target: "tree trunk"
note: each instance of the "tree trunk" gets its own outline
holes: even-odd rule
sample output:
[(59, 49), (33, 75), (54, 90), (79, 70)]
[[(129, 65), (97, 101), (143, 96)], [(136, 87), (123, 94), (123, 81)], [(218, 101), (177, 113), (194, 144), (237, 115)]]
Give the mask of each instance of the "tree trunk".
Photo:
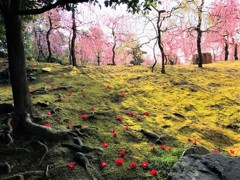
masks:
[(225, 56), (224, 60), (227, 61), (228, 60), (229, 52), (228, 48), (229, 50), (229, 46), (226, 42), (224, 47), (225, 51)]
[[(3, 15), (5, 28), (6, 28), (6, 33), (8, 53), (8, 57), (10, 74), (10, 79), (11, 81), (15, 112), (16, 116), (20, 117), (21, 120), (24, 120), (25, 114), (26, 112), (32, 114), (32, 105), (29, 92), (27, 78), (24, 51), (21, 22), (20, 17), (4, 11)], [(20, 5), (19, 1), (15, 1), (11, 3), (14, 4), (15, 8), (19, 9), (19, 5)]]
[(238, 60), (238, 44), (235, 44), (234, 51), (234, 59), (237, 60)]
[(112, 33), (114, 40), (112, 50), (112, 65), (116, 65), (115, 61), (116, 51), (115, 53), (116, 43), (117, 43), (115, 34), (114, 29), (112, 29)]
[(50, 15), (48, 16), (49, 24), (49, 30), (47, 31), (46, 38), (47, 42), (48, 52), (47, 62), (51, 62), (52, 54), (51, 48), (50, 37), (51, 32), (53, 27), (52, 26), (52, 21)]
[(76, 24), (75, 13), (75, 9), (73, 6), (72, 13), (72, 31), (73, 33), (71, 43), (71, 61), (73, 66), (77, 66), (75, 52), (75, 47), (76, 31)]
[(99, 67), (101, 62), (100, 59), (100, 53), (98, 51), (97, 58), (97, 63)]

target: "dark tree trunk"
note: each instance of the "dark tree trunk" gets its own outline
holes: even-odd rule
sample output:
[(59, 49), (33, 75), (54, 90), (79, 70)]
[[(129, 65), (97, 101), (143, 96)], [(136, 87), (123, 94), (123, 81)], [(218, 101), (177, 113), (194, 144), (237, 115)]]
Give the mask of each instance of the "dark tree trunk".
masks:
[(75, 52), (75, 45), (76, 33), (77, 29), (76, 31), (76, 25), (75, 12), (75, 8), (73, 8), (72, 11), (72, 34), (73, 32), (71, 43), (71, 53), (70, 51), (71, 57), (71, 61), (73, 66), (77, 66)]
[(97, 63), (99, 67), (101, 62), (100, 59), (100, 53), (98, 51), (97, 58)]
[(227, 61), (228, 60), (229, 52), (229, 46), (226, 42), (224, 46), (225, 54), (224, 60)]
[(115, 60), (116, 52), (115, 51), (116, 45), (117, 43), (115, 34), (114, 29), (112, 29), (112, 33), (114, 40), (112, 50), (112, 65), (116, 65)]
[(234, 59), (237, 60), (238, 60), (238, 44), (235, 44), (234, 49)]
[(201, 46), (202, 34), (201, 25), (202, 27), (202, 17), (204, 2), (204, 0), (202, 0), (200, 7), (198, 9), (198, 24), (196, 29), (197, 33), (197, 44), (198, 60), (198, 67), (201, 67), (199, 68), (203, 67), (202, 65), (203, 61), (202, 52)]
[(166, 74), (165, 69), (165, 54), (162, 42), (162, 37), (160, 24), (160, 20), (162, 11), (158, 11), (158, 16), (157, 25), (158, 41), (158, 45), (161, 52), (162, 60), (162, 67), (161, 72), (162, 74)]
[(49, 30), (47, 31), (46, 38), (47, 42), (48, 52), (47, 62), (51, 62), (52, 54), (51, 48), (50, 37), (51, 32), (53, 28), (51, 16), (50, 18), (50, 14), (48, 18), (49, 24)]
[[(14, 103), (15, 113), (22, 120), (24, 120), (25, 114), (26, 112), (32, 114), (32, 105), (29, 92), (26, 72), (26, 68), (24, 52), (23, 40), (21, 26), (21, 21), (19, 16), (7, 12), (3, 12), (4, 24), (5, 24), (6, 32), (7, 44), (8, 52), (8, 56), (10, 75)], [(13, 1), (12, 5), (14, 9), (19, 9), (19, 5), (20, 5), (19, 1)]]

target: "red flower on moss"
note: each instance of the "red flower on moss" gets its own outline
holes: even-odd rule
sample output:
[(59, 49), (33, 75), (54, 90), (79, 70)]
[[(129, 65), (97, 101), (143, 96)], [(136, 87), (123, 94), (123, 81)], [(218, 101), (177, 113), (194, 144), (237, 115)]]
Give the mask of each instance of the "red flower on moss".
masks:
[(47, 115), (51, 115), (51, 111), (49, 111), (48, 110)]
[(63, 77), (66, 75), (63, 73), (60, 75)]
[(125, 130), (128, 130), (129, 128), (128, 124), (127, 126), (126, 124), (124, 127)]
[(111, 133), (115, 133), (115, 130), (113, 129), (111, 129)]
[(106, 167), (107, 163), (104, 161), (102, 161), (101, 164), (102, 168)]
[(212, 151), (215, 153), (219, 153), (219, 150), (215, 149)]
[(121, 97), (125, 97), (125, 94), (123, 93), (122, 92)]
[(235, 154), (235, 151), (233, 150), (228, 151), (231, 153), (229, 154), (233, 154), (231, 155)]
[(150, 175), (152, 176), (156, 176), (157, 174), (157, 170), (153, 169), (150, 171)]
[(68, 123), (67, 129), (71, 129), (71, 125), (69, 124)]
[(122, 119), (119, 115), (118, 117), (117, 115), (116, 120), (121, 121), (122, 121)]
[(142, 167), (143, 169), (147, 169), (148, 167), (148, 163), (145, 161), (142, 162)]
[(149, 114), (149, 112), (147, 111), (144, 113), (147, 117)]
[(133, 114), (135, 113), (131, 112), (129, 114), (131, 117), (135, 115)]
[(53, 85), (52, 84), (51, 89), (54, 89), (56, 87)]
[(68, 96), (72, 96), (72, 92), (70, 92), (72, 91), (68, 92)]
[(116, 137), (118, 136), (117, 133), (113, 133), (113, 137), (117, 138)]
[(122, 158), (118, 158), (117, 160), (116, 158), (116, 164), (117, 166), (121, 166), (123, 164), (124, 160)]
[(169, 152), (173, 150), (171, 149), (173, 148), (169, 147), (167, 149)]
[(68, 168), (70, 172), (71, 171), (74, 169), (75, 165), (75, 164), (76, 163), (72, 162), (68, 164)]
[(107, 148), (108, 146), (108, 145), (105, 140), (102, 144), (103, 149), (104, 148)]
[(91, 110), (95, 111), (93, 110), (97, 109), (93, 106), (91, 108)]
[(120, 151), (119, 153), (121, 157), (124, 157), (125, 155), (125, 151)]
[(160, 147), (163, 151), (164, 149), (165, 151), (166, 147), (165, 145), (161, 145)]
[(141, 121), (141, 117), (137, 117), (137, 120), (140, 121)]
[(197, 141), (195, 139), (193, 142), (194, 145), (197, 145)]
[(81, 118), (82, 116), (82, 119), (86, 119), (87, 117), (87, 115), (86, 114), (82, 114)]
[(108, 89), (110, 89), (110, 86), (108, 85), (105, 87)]
[(137, 165), (137, 164), (138, 163), (134, 162), (130, 164), (130, 168), (132, 169), (136, 169)]
[(46, 123), (45, 125), (44, 123), (44, 126), (49, 127), (51, 126), (50, 123)]

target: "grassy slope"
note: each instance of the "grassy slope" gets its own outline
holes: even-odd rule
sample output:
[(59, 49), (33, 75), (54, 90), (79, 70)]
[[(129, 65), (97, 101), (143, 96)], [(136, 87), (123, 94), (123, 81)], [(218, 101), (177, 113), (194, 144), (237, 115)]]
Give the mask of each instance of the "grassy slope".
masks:
[[(150, 169), (155, 168), (161, 171), (162, 175), (166, 174), (165, 170), (177, 159), (183, 148), (191, 145), (187, 139), (190, 138), (197, 140), (198, 144), (205, 146), (210, 150), (218, 149), (223, 153), (229, 154), (230, 149), (235, 150), (236, 155), (240, 155), (240, 128), (233, 130), (225, 127), (229, 124), (240, 126), (240, 121), (239, 117), (240, 111), (240, 66), (239, 61), (235, 62), (227, 62), (204, 65), (204, 68), (200, 69), (194, 66), (168, 66), (166, 75), (159, 74), (159, 68), (152, 74), (148, 67), (114, 67), (110, 66), (104, 67), (87, 67), (75, 69), (58, 65), (51, 69), (51, 73), (44, 73), (40, 75), (38, 80), (30, 84), (31, 90), (43, 87), (50, 88), (51, 85), (60, 85), (73, 86), (69, 89), (72, 93), (71, 97), (66, 96), (62, 102), (55, 102), (58, 94), (67, 95), (68, 91), (54, 91), (44, 95), (33, 95), (33, 101), (35, 104), (40, 101), (55, 105), (64, 109), (58, 114), (53, 116), (47, 117), (46, 112), (51, 109), (41, 109), (36, 106), (40, 114), (46, 118), (43, 123), (50, 122), (52, 127), (57, 128), (65, 129), (68, 123), (65, 119), (69, 119), (69, 123), (72, 125), (80, 124), (84, 126), (97, 127), (97, 131), (91, 136), (83, 141), (88, 145), (101, 147), (101, 142), (106, 141), (110, 146), (105, 149), (103, 158), (108, 164), (106, 168), (101, 172), (105, 179), (143, 179), (149, 176), (149, 171), (144, 171), (139, 167), (135, 171), (129, 170), (129, 164), (134, 161), (140, 166), (140, 163), (145, 160), (149, 162)], [(169, 141), (165, 145), (173, 148), (172, 152), (167, 152), (161, 151), (157, 145), (155, 154), (149, 150), (154, 145), (136, 130), (143, 129), (159, 134), (167, 134), (177, 138), (178, 141)], [(0, 86), (0, 102), (8, 101), (11, 102), (10, 86)], [(95, 120), (81, 120), (81, 113), (91, 114), (90, 106), (96, 106), (96, 112), (104, 112), (104, 114), (97, 115)], [(115, 163), (115, 159), (119, 157), (118, 153), (121, 149), (126, 151), (125, 162), (123, 167), (116, 167)], [(133, 111), (137, 116), (141, 116), (144, 121), (138, 122), (135, 117), (129, 117), (129, 111)], [(79, 178), (79, 174), (70, 174), (66, 172), (66, 177), (74, 179)], [(115, 139), (110, 131), (113, 127), (119, 136)], [(121, 122), (115, 120), (116, 115), (120, 115), (124, 120)], [(30, 66), (43, 67), (48, 66), (45, 64), (38, 64)], [(176, 117), (173, 113), (178, 113), (184, 116), (185, 118)], [(65, 161), (70, 161), (69, 159), (54, 161), (59, 164)], [(125, 123), (129, 125), (130, 129), (126, 131), (124, 128)], [(150, 115), (146, 116), (142, 115), (145, 111), (149, 111)], [(120, 97), (121, 92), (125, 94), (124, 98)], [(112, 88), (106, 89), (107, 84)], [(65, 72), (64, 78), (60, 75)], [(56, 179), (61, 178), (56, 175)]]

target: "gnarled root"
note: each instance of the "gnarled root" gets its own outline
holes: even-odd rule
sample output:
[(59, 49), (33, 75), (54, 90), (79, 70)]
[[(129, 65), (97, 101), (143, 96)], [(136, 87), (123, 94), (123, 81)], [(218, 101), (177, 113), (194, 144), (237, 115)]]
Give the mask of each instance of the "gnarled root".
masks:
[(11, 123), (12, 119), (11, 117), (10, 117), (6, 119), (6, 127), (2, 130), (0, 132), (0, 141), (4, 142), (4, 143), (9, 145), (9, 144), (13, 143), (13, 139), (11, 135), (11, 134), (13, 130)]
[(25, 178), (27, 179), (32, 176), (43, 177), (47, 178), (45, 176), (45, 171), (26, 171), (28, 172), (24, 172), (16, 174), (15, 174), (12, 176), (6, 177), (1, 180), (10, 180), (21, 179), (25, 179)]

